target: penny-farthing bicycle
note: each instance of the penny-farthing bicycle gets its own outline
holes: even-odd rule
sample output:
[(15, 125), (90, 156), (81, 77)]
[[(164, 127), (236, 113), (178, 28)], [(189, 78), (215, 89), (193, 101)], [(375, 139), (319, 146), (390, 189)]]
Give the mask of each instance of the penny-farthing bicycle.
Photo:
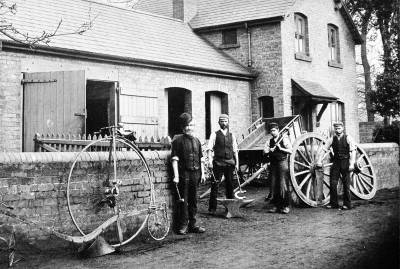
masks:
[(91, 142), (80, 151), (73, 162), (69, 173), (67, 185), (67, 201), (68, 211), (73, 223), (81, 235), (89, 234), (101, 225), (104, 227), (101, 235), (112, 247), (120, 247), (132, 241), (146, 226), (151, 237), (156, 240), (163, 240), (168, 233), (170, 225), (168, 217), (166, 203), (157, 199), (156, 192), (149, 167), (143, 155), (135, 144), (127, 138), (126, 134), (122, 134), (118, 126), (103, 127), (101, 131), (108, 131), (111, 135)]

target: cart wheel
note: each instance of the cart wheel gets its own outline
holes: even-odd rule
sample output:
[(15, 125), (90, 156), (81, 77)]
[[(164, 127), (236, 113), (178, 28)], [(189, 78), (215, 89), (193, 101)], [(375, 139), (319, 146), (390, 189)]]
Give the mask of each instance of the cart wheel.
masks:
[(368, 200), (373, 198), (376, 192), (377, 188), (377, 183), (376, 176), (369, 158), (365, 151), (358, 146), (357, 145), (357, 150), (356, 161), (355, 165), (354, 170), (351, 174), (351, 182), (350, 189), (353, 194), (359, 198)]
[(293, 147), (289, 165), (291, 181), (295, 192), (300, 198), (304, 202), (308, 205), (315, 207), (325, 205), (329, 202), (329, 172), (331, 164), (329, 153), (324, 158), (324, 164), (322, 168), (317, 167), (317, 159), (323, 151), (323, 145), (327, 142), (324, 136), (314, 133), (305, 133), (295, 140)]

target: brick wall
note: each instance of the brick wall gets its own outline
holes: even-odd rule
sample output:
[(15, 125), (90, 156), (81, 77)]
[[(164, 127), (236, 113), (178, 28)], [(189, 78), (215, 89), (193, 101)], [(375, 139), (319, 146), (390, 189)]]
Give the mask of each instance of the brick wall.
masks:
[(192, 92), (192, 113), (196, 121), (196, 132), (201, 140), (205, 140), (205, 92), (210, 91), (218, 91), (228, 94), (228, 99), (231, 119), (230, 124), (232, 131), (236, 133), (250, 126), (251, 122), (250, 101), (250, 82), (246, 81), (188, 73), (168, 71), (123, 65), (117, 65), (63, 58), (0, 51), (0, 140), (0, 151), (8, 151), (17, 152), (22, 150), (22, 94), (23, 88), (21, 84), (22, 72), (45, 72), (79, 70), (85, 70), (86, 79), (91, 80), (112, 81), (118, 81), (123, 92), (134, 95), (157, 97), (157, 105), (158, 123), (155, 133), (148, 128), (145, 124), (138, 127), (135, 130), (139, 136), (166, 136), (168, 132), (168, 93), (167, 89), (172, 87), (183, 88)]
[(399, 149), (399, 145), (395, 143), (363, 143), (365, 144), (360, 144), (361, 148), (365, 150), (369, 157), (373, 166), (373, 168), (377, 177), (378, 189), (388, 188), (399, 187), (399, 174), (400, 168)]
[(360, 143), (372, 143), (373, 141), (373, 132), (376, 127), (383, 124), (381, 123), (383, 122), (359, 122), (359, 135)]
[[(78, 235), (77, 231), (74, 227), (68, 212), (66, 195), (67, 183), (70, 167), (77, 153), (0, 153), (0, 200), (15, 208), (10, 211), (39, 225), (27, 225), (0, 214), (0, 233), (2, 232), (1, 227), (14, 223), (17, 235), (32, 243), (36, 240), (49, 240), (50, 234), (38, 228), (40, 224), (45, 227), (54, 227), (56, 231), (62, 232), (71, 235)], [(107, 219), (111, 210), (107, 206), (95, 214), (93, 203), (97, 196), (93, 196), (93, 190), (103, 191), (103, 186), (94, 184), (104, 181), (107, 155), (95, 152), (85, 155), (81, 155), (81, 161), (76, 164), (71, 185), (71, 203), (74, 209), (75, 218), (84, 231), (89, 231)], [(125, 159), (120, 164), (125, 169), (136, 168), (130, 179), (122, 178), (121, 193), (118, 197), (124, 209), (129, 208), (141, 209), (148, 206), (150, 199), (150, 184), (144, 180), (143, 173), (138, 168), (138, 156), (124, 152)], [(172, 198), (169, 190), (168, 175), (169, 151), (151, 151), (143, 153), (149, 164), (156, 192), (156, 199), (159, 203), (164, 201), (171, 205)], [(57, 239), (52, 247), (66, 243)], [(97, 186), (98, 188), (87, 188)]]
[[(283, 103), (282, 66), (282, 58), (281, 35), (280, 22), (265, 25), (249, 27), (251, 38), (251, 46), (252, 62), (251, 69), (259, 74), (252, 85), (251, 98), (251, 106), (252, 120), (254, 121), (260, 117), (258, 98), (262, 96), (272, 96), (274, 99), (274, 112), (276, 117), (279, 117), (290, 114), (284, 114), (283, 107)], [(249, 57), (248, 52), (248, 41), (247, 32), (244, 27), (237, 28), (238, 46), (234, 46), (230, 48), (220, 48), (225, 52), (243, 65), (248, 66)], [(200, 34), (218, 48), (222, 45), (222, 34), (221, 30), (204, 33)]]

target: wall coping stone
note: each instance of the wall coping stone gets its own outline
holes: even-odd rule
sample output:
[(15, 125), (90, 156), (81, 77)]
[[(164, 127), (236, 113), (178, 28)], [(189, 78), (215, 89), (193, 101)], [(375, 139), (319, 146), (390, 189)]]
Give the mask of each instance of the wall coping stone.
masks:
[(399, 149), (399, 145), (396, 143), (362, 143), (358, 145), (364, 150), (369, 149), (380, 149), (384, 148), (390, 150), (390, 149), (394, 150), (398, 150)]
[[(0, 164), (8, 164), (31, 163), (72, 163), (76, 157), (79, 152), (12, 152), (0, 152)], [(89, 152), (80, 155), (80, 161), (103, 161), (108, 160), (108, 153), (102, 152)], [(168, 159), (170, 155), (170, 151), (141, 151), (146, 160), (164, 160)], [(119, 152), (124, 158), (128, 160), (133, 159), (137, 159), (137, 154), (130, 154), (130, 152)]]

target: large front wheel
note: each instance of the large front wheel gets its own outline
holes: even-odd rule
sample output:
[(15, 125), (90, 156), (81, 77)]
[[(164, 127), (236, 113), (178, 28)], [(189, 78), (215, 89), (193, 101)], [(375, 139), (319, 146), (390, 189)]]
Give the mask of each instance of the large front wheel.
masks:
[(102, 235), (110, 245), (117, 247), (127, 244), (145, 227), (148, 217), (148, 209), (152, 203), (150, 170), (145, 159), (137, 147), (125, 139), (115, 137), (115, 151), (109, 149), (113, 147), (112, 138), (108, 137), (92, 142), (77, 154), (70, 170), (67, 185), (67, 207), (73, 223), (81, 235), (88, 234), (113, 217), (116, 221), (104, 229)]

